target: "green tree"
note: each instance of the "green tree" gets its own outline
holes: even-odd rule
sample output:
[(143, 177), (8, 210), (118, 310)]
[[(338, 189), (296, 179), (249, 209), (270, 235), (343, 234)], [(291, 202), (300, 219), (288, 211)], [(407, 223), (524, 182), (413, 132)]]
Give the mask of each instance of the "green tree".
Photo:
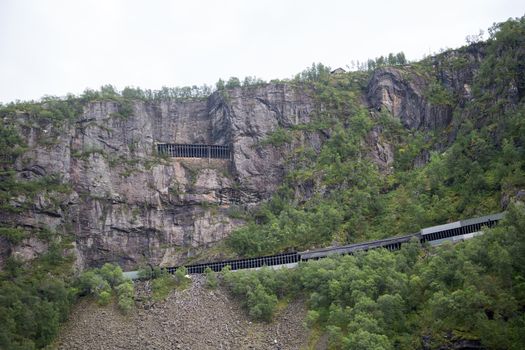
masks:
[(226, 83), (225, 86), (226, 89), (232, 89), (234, 88), (241, 87), (241, 83), (239, 79), (236, 77), (230, 77)]
[(247, 304), (249, 311), (250, 316), (255, 319), (270, 322), (275, 308), (277, 304), (277, 297), (267, 292), (261, 284), (257, 284), (253, 290), (248, 290), (247, 295)]

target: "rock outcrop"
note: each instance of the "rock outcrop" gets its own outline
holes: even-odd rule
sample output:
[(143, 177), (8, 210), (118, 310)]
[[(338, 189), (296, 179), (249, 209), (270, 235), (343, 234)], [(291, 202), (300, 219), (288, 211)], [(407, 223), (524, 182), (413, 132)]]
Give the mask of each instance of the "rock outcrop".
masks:
[(393, 116), (399, 119), (406, 128), (413, 129), (431, 129), (442, 128), (446, 126), (450, 123), (452, 116), (452, 107), (447, 105), (442, 106), (431, 104), (426, 97), (425, 94), (429, 86), (429, 81), (425, 77), (407, 69), (386, 67), (378, 70), (374, 73), (369, 85), (367, 95), (371, 106), (380, 111), (384, 108)]
[[(439, 55), (428, 58), (429, 62), (426, 66), (408, 65), (400, 67), (386, 67), (378, 69), (373, 73), (367, 88), (367, 99), (370, 106), (377, 111), (384, 109), (393, 116), (399, 119), (406, 128), (413, 129), (434, 130), (444, 128), (451, 124), (453, 107), (458, 106), (464, 106), (466, 102), (472, 99), (472, 86), (485, 52), (485, 44), (480, 43), (457, 50), (451, 50)], [(432, 94), (440, 93), (448, 95), (449, 100), (434, 101)], [(441, 91), (435, 91), (431, 88), (438, 86)]]
[[(37, 123), (25, 114), (18, 115), (20, 130), (30, 150), (18, 159), (15, 166), (19, 176), (36, 178), (52, 174), (71, 186), (71, 192), (51, 198), (39, 197), (32, 209), (10, 220), (23, 227), (46, 228), (74, 234), (79, 267), (98, 265), (111, 260), (129, 269), (143, 263), (166, 265), (178, 264), (201, 248), (208, 247), (221, 240), (244, 221), (230, 217), (229, 213), (235, 205), (253, 206), (270, 197), (281, 181), (284, 173), (284, 150), (260, 143), (275, 129), (308, 122), (314, 101), (304, 93), (283, 83), (250, 88), (239, 88), (213, 94), (207, 99), (192, 101), (133, 102), (130, 115), (122, 116), (120, 103), (115, 101), (89, 102), (76, 120), (58, 125), (40, 119)], [(233, 153), (232, 160), (163, 158), (156, 154), (156, 143), (180, 143), (230, 145)], [(31, 252), (31, 247), (42, 247), (35, 242), (26, 240), (11, 250), (20, 256), (30, 258), (39, 251)], [(304, 141), (319, 145), (319, 138)]]

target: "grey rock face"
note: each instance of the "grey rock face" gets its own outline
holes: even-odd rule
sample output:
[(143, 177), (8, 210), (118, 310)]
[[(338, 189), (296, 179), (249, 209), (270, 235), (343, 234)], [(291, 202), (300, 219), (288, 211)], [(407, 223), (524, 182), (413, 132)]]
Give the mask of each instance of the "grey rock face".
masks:
[(453, 96), (455, 105), (464, 106), (465, 102), (472, 99), (472, 86), (475, 78), (485, 54), (485, 44), (479, 43), (456, 50), (451, 50), (428, 59), (430, 69), (418, 69), (413, 66), (395, 67), (388, 67), (377, 69), (370, 80), (367, 90), (367, 97), (369, 105), (377, 111), (385, 109), (393, 116), (399, 118), (405, 127), (415, 130), (416, 129), (432, 130), (446, 128), (452, 122), (452, 106), (431, 104), (428, 97), (430, 84), (433, 80), (443, 86), (445, 90)]
[[(255, 205), (272, 194), (282, 179), (284, 151), (260, 143), (274, 129), (308, 121), (313, 101), (303, 93), (283, 84), (272, 84), (260, 87), (230, 90), (226, 93), (215, 93), (206, 100), (183, 102), (170, 101), (148, 102), (137, 101), (133, 103), (133, 113), (125, 118), (119, 114), (119, 103), (112, 101), (92, 102), (85, 106), (82, 114), (75, 121), (58, 127), (51, 124), (31, 125), (28, 115), (20, 115), (21, 131), (31, 149), (16, 164), (19, 175), (32, 178), (54, 173), (73, 188), (70, 194), (57, 196), (55, 202), (46, 197), (39, 198), (29, 213), (11, 218), (16, 224), (37, 228), (46, 227), (63, 232), (71, 229), (75, 237), (75, 250), (79, 267), (98, 265), (108, 261), (120, 263), (125, 268), (135, 267), (139, 264), (172, 265), (181, 263), (196, 251), (220, 241), (243, 222), (228, 215), (231, 205)], [(155, 154), (156, 143), (185, 143), (230, 145), (233, 151), (232, 161), (215, 159), (163, 159)], [(43, 243), (30, 239), (24, 241), (11, 251), (28, 260), (42, 251)], [(314, 137), (312, 141), (319, 145), (319, 140)]]
[[(71, 192), (41, 196), (31, 205), (32, 209), (17, 216), (0, 214), (1, 222), (37, 229), (44, 227), (75, 235), (74, 250), (79, 268), (101, 265), (105, 262), (116, 262), (125, 268), (133, 268), (140, 264), (173, 265), (183, 263), (185, 259), (227, 237), (229, 233), (244, 222), (229, 216), (233, 206), (254, 206), (271, 197), (281, 182), (289, 166), (286, 161), (292, 150), (300, 146), (319, 150), (328, 134), (304, 131), (290, 143), (275, 147), (263, 142), (274, 130), (310, 122), (316, 106), (314, 99), (303, 89), (287, 84), (267, 84), (262, 86), (238, 88), (213, 93), (209, 98), (195, 101), (136, 101), (132, 103), (132, 113), (123, 117), (118, 101), (89, 102), (76, 120), (57, 125), (43, 120), (35, 121), (25, 114), (19, 114), (20, 130), (30, 150), (16, 161), (16, 170), (21, 178), (34, 178), (54, 174), (71, 186)], [(447, 127), (451, 123), (452, 113), (450, 106), (432, 105), (424, 95), (430, 81), (409, 67), (378, 69), (371, 78), (365, 92), (366, 102), (374, 114), (385, 110), (409, 129), (429, 130)], [(232, 151), (232, 160), (206, 159), (166, 159), (156, 155), (156, 143), (183, 143), (229, 145)], [(382, 135), (381, 127), (375, 127), (367, 137), (371, 157), (385, 173), (391, 170), (394, 159), (394, 146), (388, 143)], [(11, 246), (5, 241), (0, 243), (0, 264), (13, 252), (29, 260), (45, 248), (44, 242), (26, 240), (16, 246)], [(436, 65), (442, 72), (442, 78), (453, 92), (460, 91), (468, 99), (473, 73), (454, 73), (449, 69)], [(296, 189), (307, 198), (312, 189)], [(428, 160), (428, 154), (421, 157), (419, 167)], [(23, 202), (24, 197), (13, 200)]]
[[(391, 67), (379, 68), (373, 74), (366, 89), (366, 101), (373, 114), (386, 113), (392, 117), (399, 119), (404, 127), (412, 131), (433, 131), (438, 130), (445, 131), (448, 136), (436, 147), (441, 151), (456, 138), (457, 126), (453, 124), (452, 114), (455, 107), (464, 107), (467, 102), (472, 99), (472, 86), (475, 78), (485, 54), (485, 47), (483, 42), (456, 50), (449, 51), (430, 58), (425, 68), (413, 66)], [(372, 132), (367, 140), (372, 150), (372, 158), (382, 170), (388, 172), (393, 162), (393, 146), (382, 141), (381, 130), (376, 128)], [(431, 99), (432, 91), (432, 84), (436, 84), (449, 99), (446, 103), (437, 103)], [(423, 166), (430, 160), (430, 153), (423, 149), (413, 162), (414, 168)]]
[(444, 87), (453, 92), (459, 97), (458, 105), (463, 106), (465, 102), (472, 98), (472, 92), (471, 88), (476, 74), (485, 55), (485, 43), (478, 43), (473, 45), (465, 47), (460, 50), (454, 50), (448, 51), (438, 56), (432, 58), (432, 64), (437, 78)]
[[(212, 138), (215, 143), (230, 143), (233, 148), (233, 172), (240, 183), (247, 191), (266, 199), (276, 188), (281, 181), (283, 174), (283, 162), (285, 155), (289, 149), (277, 149), (270, 146), (265, 147), (260, 144), (269, 133), (279, 128), (285, 128), (310, 121), (310, 114), (314, 107), (314, 101), (304, 92), (284, 84), (270, 84), (270, 85), (245, 89), (238, 88), (230, 91), (226, 94), (215, 93), (210, 99), (210, 115), (212, 123)], [(319, 149), (320, 139), (316, 134), (306, 137), (305, 142)]]
[(370, 148), (370, 157), (372, 161), (376, 164), (383, 173), (389, 173), (393, 170), (394, 154), (394, 149), (393, 145), (387, 142), (381, 137), (382, 131), (381, 127), (374, 127), (371, 132), (367, 136), (366, 141)]
[(422, 76), (408, 70), (397, 68), (388, 67), (379, 69), (374, 73), (369, 83), (367, 96), (369, 101), (370, 106), (374, 108), (378, 111), (385, 109), (393, 116), (399, 119), (406, 128), (413, 129), (434, 129), (446, 127), (451, 122), (452, 116), (452, 108), (449, 106), (438, 106), (430, 104), (425, 97), (425, 92), (428, 87), (428, 80)]

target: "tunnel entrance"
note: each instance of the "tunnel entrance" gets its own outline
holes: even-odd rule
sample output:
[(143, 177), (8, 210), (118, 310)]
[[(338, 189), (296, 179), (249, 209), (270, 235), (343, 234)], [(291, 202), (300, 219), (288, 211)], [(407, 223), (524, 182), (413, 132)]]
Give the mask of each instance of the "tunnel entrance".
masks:
[(178, 158), (202, 158), (225, 159), (230, 159), (231, 155), (230, 146), (218, 145), (194, 144), (173, 144), (165, 143), (163, 144), (157, 144), (157, 153), (160, 155), (165, 155)]

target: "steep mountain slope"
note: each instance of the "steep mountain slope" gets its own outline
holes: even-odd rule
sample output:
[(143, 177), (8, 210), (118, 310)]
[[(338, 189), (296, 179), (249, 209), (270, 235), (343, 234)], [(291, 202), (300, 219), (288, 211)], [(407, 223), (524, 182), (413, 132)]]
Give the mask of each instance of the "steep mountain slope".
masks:
[[(248, 256), (410, 233), (428, 225), (504, 210), (511, 201), (523, 199), (525, 191), (525, 65), (525, 26), (523, 17), (494, 26), (488, 41), (454, 50), (407, 65), (382, 65), (373, 70), (331, 74), (329, 68), (316, 64), (289, 81), (221, 86), (212, 94), (182, 94), (176, 89), (156, 92), (127, 89), (118, 94), (111, 87), (61, 99), (48, 97), (39, 102), (9, 104), (0, 108), (0, 255), (1, 279), (0, 318), (7, 326), (0, 330), (0, 345), (12, 339), (23, 348), (42, 347), (50, 342), (60, 322), (64, 320), (78, 291), (69, 284), (72, 272), (114, 261), (128, 270), (144, 264), (172, 265), (213, 256), (243, 255)], [(230, 146), (231, 160), (203, 159), (174, 159), (156, 154), (156, 143), (200, 143)]]
[[(283, 178), (283, 153), (271, 148), (258, 145), (265, 135), (278, 127), (307, 122), (313, 105), (312, 100), (303, 92), (286, 84), (270, 84), (261, 87), (239, 88), (218, 93), (196, 101), (144, 101), (113, 96), (85, 102), (77, 99), (63, 101), (54, 99), (38, 104), (17, 104), (3, 108), (4, 128), (21, 135), (24, 151), (9, 164), (4, 164), (18, 181), (36, 181), (49, 176), (68, 187), (61, 197), (54, 192), (38, 193), (32, 198), (15, 197), (5, 198), (4, 224), (40, 230), (47, 229), (74, 234), (78, 261), (81, 266), (92, 266), (107, 261), (117, 262), (126, 267), (133, 267), (140, 263), (172, 265), (179, 263), (192, 248), (204, 247), (220, 240), (242, 222), (229, 216), (228, 211), (232, 204), (253, 205), (270, 196)], [(156, 143), (180, 143), (230, 145), (233, 151), (232, 160), (176, 159), (162, 158), (156, 154)], [(37, 253), (39, 243), (25, 240), (12, 251), (27, 258)], [(319, 146), (319, 139), (314, 135), (303, 142)], [(64, 108), (70, 115), (58, 114)]]
[[(360, 189), (373, 197), (398, 185), (385, 183), (383, 175), (426, 164), (432, 151), (448, 149), (462, 127), (458, 122), (466, 113), (462, 110), (472, 104), (476, 76), (486, 51), (486, 45), (479, 44), (434, 57), (415, 65), (379, 68), (370, 76), (365, 72), (330, 75), (322, 65), (306, 71), (295, 81), (240, 87), (217, 91), (210, 96), (183, 100), (147, 98), (143, 95), (117, 94), (111, 89), (64, 100), (49, 98), (40, 103), (11, 104), (2, 109), (3, 131), (21, 139), (3, 148), (4, 166), (13, 181), (30, 185), (48, 180), (61, 187), (59, 192), (43, 184), (28, 195), (4, 187), (2, 225), (37, 232), (47, 230), (71, 234), (78, 267), (98, 265), (108, 261), (130, 268), (144, 263), (167, 265), (179, 264), (197, 251), (220, 241), (245, 222), (244, 212), (270, 199), (283, 182), (296, 194), (283, 202), (302, 204), (318, 196), (324, 201), (334, 193), (333, 189), (360, 188), (359, 179), (351, 180), (352, 174), (367, 177)], [(169, 159), (156, 154), (156, 143), (183, 143), (229, 145), (232, 150), (232, 160)], [(1, 257), (16, 255), (29, 260), (45, 250), (46, 243), (35, 236), (7, 244), (4, 234)], [(370, 235), (362, 229), (352, 233), (343, 228), (343, 237), (308, 237), (308, 233), (299, 233), (301, 242), (283, 245), (281, 249), (326, 243), (333, 239), (346, 241)], [(369, 219), (372, 213), (353, 219), (342, 213), (332, 213), (335, 221), (328, 229), (338, 232), (341, 222)], [(424, 221), (430, 223), (456, 216), (461, 212)], [(417, 223), (386, 234), (400, 233), (421, 223)], [(505, 107), (513, 111), (517, 107), (515, 99)], [(487, 210), (496, 210), (492, 203)]]

